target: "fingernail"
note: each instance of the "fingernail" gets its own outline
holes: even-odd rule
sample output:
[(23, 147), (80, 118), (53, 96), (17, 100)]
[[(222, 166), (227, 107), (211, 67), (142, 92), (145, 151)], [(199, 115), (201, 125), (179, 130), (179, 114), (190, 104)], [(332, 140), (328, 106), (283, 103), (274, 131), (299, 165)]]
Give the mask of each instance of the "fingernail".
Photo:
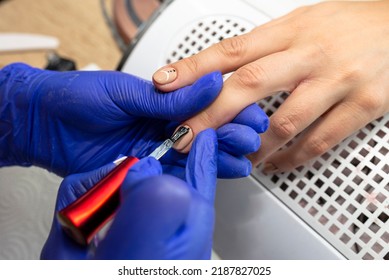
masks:
[(185, 147), (189, 145), (189, 144), (193, 139), (193, 132), (191, 128), (189, 126), (185, 125), (183, 126), (190, 129), (189, 130), (183, 137), (176, 141), (174, 145), (173, 144), (174, 149), (178, 150), (179, 151), (183, 150)]
[(173, 67), (169, 67), (160, 70), (153, 75), (153, 80), (157, 83), (163, 85), (173, 82), (177, 77), (177, 73), (176, 69), (172, 68)]
[(274, 164), (270, 163), (266, 163), (265, 162), (264, 167), (262, 171), (264, 171), (262, 172), (266, 174), (271, 173), (275, 173), (279, 170), (278, 169)]

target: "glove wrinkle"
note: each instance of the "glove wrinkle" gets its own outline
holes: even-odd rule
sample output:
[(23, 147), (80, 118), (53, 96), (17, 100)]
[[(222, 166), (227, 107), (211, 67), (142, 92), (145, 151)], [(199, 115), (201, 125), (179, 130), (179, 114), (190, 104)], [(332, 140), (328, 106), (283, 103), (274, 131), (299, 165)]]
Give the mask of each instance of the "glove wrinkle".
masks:
[(195, 140), (195, 148), (191, 150), (188, 160), (188, 164), (186, 168), (186, 181), (192, 186), (208, 201), (213, 203), (215, 190), (217, 169), (217, 157), (218, 145), (216, 133), (213, 129), (207, 129), (200, 133)]

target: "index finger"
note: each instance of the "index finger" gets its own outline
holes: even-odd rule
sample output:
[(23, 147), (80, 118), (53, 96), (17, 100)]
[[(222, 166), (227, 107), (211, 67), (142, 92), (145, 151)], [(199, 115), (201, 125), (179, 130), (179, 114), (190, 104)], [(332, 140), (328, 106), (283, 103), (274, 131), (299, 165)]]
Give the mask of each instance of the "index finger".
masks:
[(287, 49), (292, 35), (292, 28), (288, 25), (279, 26), (277, 25), (267, 25), (256, 28), (248, 33), (223, 40), (202, 51), (197, 54), (163, 67), (153, 74), (153, 81), (156, 87), (162, 91), (171, 91), (184, 86), (191, 84), (204, 74), (215, 71), (220, 71), (224, 74), (234, 71), (242, 66), (267, 55)]

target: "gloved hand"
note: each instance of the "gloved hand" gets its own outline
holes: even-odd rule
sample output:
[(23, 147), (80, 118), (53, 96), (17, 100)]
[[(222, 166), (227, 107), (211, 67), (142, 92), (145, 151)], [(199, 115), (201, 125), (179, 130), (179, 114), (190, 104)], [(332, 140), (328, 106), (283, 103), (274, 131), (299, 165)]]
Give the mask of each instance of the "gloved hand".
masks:
[[(62, 231), (55, 217), (51, 231), (42, 251), (41, 258), (46, 259), (199, 259), (209, 259), (211, 254), (214, 219), (214, 210), (213, 205), (216, 185), (217, 161), (217, 137), (213, 129), (208, 129), (199, 134), (196, 138), (189, 154), (186, 170), (186, 182), (170, 175), (161, 175), (162, 168), (159, 162), (150, 157), (142, 159), (129, 171), (121, 189), (122, 203), (106, 236), (92, 253), (72, 240)], [(113, 167), (113, 163), (91, 172), (66, 177), (60, 187), (57, 200), (56, 211), (60, 210), (72, 202), (90, 187)]]
[[(167, 94), (159, 94), (152, 83), (124, 73), (109, 71), (87, 72), (55, 72), (36, 69), (23, 64), (11, 64), (0, 71), (0, 166), (11, 165), (37, 165), (63, 176), (72, 173), (89, 171), (115, 159), (119, 154), (130, 155), (141, 158), (149, 154), (165, 139), (170, 136), (176, 125), (205, 108), (215, 99), (222, 86), (222, 75), (217, 72), (204, 76), (192, 85)], [(268, 119), (257, 105), (252, 105), (245, 110), (230, 124), (218, 130), (222, 149), (218, 157), (220, 177), (237, 177), (249, 175), (251, 164), (243, 155), (256, 151), (259, 146), (259, 139), (256, 134), (264, 131), (268, 125)], [(181, 173), (186, 160), (186, 155), (179, 155), (173, 151), (162, 158), (163, 167), (173, 173)], [(171, 168), (177, 159), (181, 162), (181, 168)]]

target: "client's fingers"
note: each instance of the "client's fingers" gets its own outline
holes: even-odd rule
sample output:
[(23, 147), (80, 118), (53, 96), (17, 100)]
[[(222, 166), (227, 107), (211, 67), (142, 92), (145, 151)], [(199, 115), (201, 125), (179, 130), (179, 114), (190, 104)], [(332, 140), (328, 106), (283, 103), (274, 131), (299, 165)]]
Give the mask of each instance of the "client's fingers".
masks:
[(346, 86), (335, 84), (329, 84), (321, 82), (305, 82), (295, 89), (270, 118), (270, 124), (269, 128), (262, 136), (262, 145), (258, 152), (247, 156), (255, 166), (262, 162), (265, 158), (271, 155), (295, 137), (310, 125), (330, 108), (344, 98), (347, 91)]
[(242, 35), (222, 40), (221, 42), (217, 43), (195, 55), (181, 60), (175, 63), (165, 66), (157, 71), (153, 76), (153, 81), (157, 88), (163, 91), (171, 91), (186, 85), (192, 84), (196, 80), (204, 74), (218, 70), (225, 74), (234, 71), (240, 67), (267, 55), (287, 49), (290, 43), (292, 35), (294, 31), (290, 26), (286, 25), (281, 27), (267, 28), (257, 28), (250, 32)]
[(376, 108), (369, 108), (372, 110), (365, 110), (357, 103), (348, 100), (337, 105), (330, 111), (324, 115), (305, 132), (300, 139), (291, 146), (274, 154), (266, 160), (264, 167), (264, 172), (268, 173), (288, 171), (303, 164), (314, 157), (320, 156), (357, 130), (363, 127), (376, 117)]
[(192, 138), (201, 131), (208, 127), (217, 128), (226, 123), (231, 121), (241, 110), (251, 104), (276, 92), (283, 91), (292, 92), (296, 87), (310, 72), (309, 66), (303, 62), (304, 56), (298, 53), (291, 51), (274, 54), (258, 60), (239, 69), (226, 81), (221, 93), (211, 105), (197, 115), (191, 118), (184, 123), (192, 128), (192, 135), (183, 137), (174, 147), (179, 151), (186, 152), (189, 150)]

